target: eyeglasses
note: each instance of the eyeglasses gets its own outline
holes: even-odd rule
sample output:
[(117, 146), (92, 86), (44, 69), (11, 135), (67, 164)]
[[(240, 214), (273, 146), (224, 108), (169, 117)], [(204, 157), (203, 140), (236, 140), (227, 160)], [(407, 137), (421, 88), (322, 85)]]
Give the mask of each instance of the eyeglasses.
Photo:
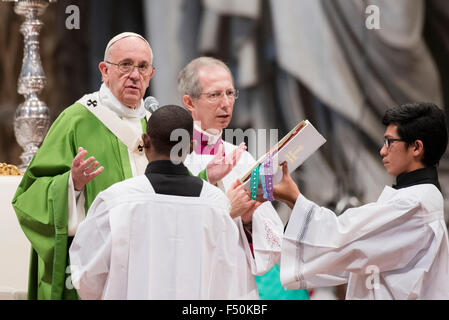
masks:
[(405, 141), (401, 139), (385, 138), (384, 139), (384, 144), (388, 150), (388, 148), (389, 148), (392, 142), (399, 141)]
[(236, 89), (231, 89), (224, 91), (220, 92), (202, 93), (199, 95), (205, 95), (207, 100), (212, 103), (214, 103), (221, 99), (226, 95), (226, 97), (230, 99), (235, 100), (237, 99), (239, 95), (239, 91)]
[(133, 65), (133, 63), (128, 61), (121, 62), (117, 64), (118, 63), (114, 63), (107, 61), (104, 62), (117, 66), (119, 70), (122, 74), (127, 74), (131, 73), (134, 69), (136, 67), (137, 67), (140, 74), (145, 77), (146, 76), (150, 75), (154, 68), (151, 64), (143, 63), (139, 65)]

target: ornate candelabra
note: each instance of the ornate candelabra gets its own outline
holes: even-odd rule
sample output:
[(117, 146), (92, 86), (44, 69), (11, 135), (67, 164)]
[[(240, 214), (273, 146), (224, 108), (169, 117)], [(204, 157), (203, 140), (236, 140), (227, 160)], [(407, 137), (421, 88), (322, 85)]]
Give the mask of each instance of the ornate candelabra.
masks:
[(25, 21), (21, 25), (20, 30), (24, 37), (24, 53), (21, 72), (18, 81), (18, 93), (24, 95), (25, 101), (19, 105), (15, 113), (14, 126), (14, 130), (17, 141), (24, 151), (21, 156), (22, 164), (18, 167), (22, 172), (25, 171), (43, 140), (47, 132), (50, 125), (50, 121), (49, 110), (45, 103), (39, 100), (38, 96), (46, 84), (46, 78), (42, 66), (39, 51), (39, 33), (43, 24), (37, 17), (43, 14), (49, 3), (55, 2), (58, 0), (2, 0), (6, 2), (15, 2), (14, 12), (25, 17)]

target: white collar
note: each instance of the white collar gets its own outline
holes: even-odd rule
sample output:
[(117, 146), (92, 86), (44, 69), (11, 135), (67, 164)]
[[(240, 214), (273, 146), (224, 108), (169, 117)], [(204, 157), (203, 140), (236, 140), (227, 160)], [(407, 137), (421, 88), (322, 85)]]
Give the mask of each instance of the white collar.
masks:
[(120, 117), (133, 118), (141, 118), (145, 117), (145, 112), (143, 100), (141, 99), (140, 105), (134, 109), (129, 108), (121, 103), (117, 99), (106, 85), (105, 83), (102, 83), (101, 87), (99, 91), (99, 95), (100, 103), (104, 106), (108, 107), (112, 111)]
[(194, 128), (202, 134), (208, 137), (208, 145), (215, 145), (222, 135), (222, 130), (212, 129), (214, 128), (208, 129), (207, 130), (207, 131), (201, 129), (201, 128), (195, 121), (194, 123)]

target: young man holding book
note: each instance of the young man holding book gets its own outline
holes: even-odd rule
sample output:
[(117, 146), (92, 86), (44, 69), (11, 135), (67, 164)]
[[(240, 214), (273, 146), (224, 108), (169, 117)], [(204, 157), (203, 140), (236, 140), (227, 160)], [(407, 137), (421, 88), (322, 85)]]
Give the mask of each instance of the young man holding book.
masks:
[(346, 299), (449, 299), (449, 250), (447, 229), (444, 221), (443, 202), (436, 168), (448, 145), (448, 135), (444, 112), (434, 105), (429, 103), (403, 104), (387, 111), (383, 119), (385, 125), (384, 144), (380, 151), (383, 163), (388, 173), (396, 177), (397, 183), (392, 187), (386, 186), (376, 202), (349, 209), (339, 216), (304, 197), (289, 175), (287, 165), (283, 163), (283, 179), (274, 188), (274, 197), (284, 202), (293, 209), (292, 214), (284, 235), (281, 258), (281, 282), (288, 289), (323, 287), (348, 283)]

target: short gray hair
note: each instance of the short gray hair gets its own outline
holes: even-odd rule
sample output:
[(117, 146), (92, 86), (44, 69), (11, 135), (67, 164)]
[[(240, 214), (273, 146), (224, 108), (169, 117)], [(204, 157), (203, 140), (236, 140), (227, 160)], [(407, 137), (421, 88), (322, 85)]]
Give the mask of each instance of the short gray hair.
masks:
[(220, 60), (210, 57), (203, 56), (193, 60), (184, 67), (179, 74), (178, 79), (178, 89), (182, 95), (188, 95), (196, 99), (200, 97), (202, 91), (202, 87), (198, 76), (198, 72), (200, 68), (204, 67), (215, 66), (219, 66), (223, 68), (228, 71), (232, 79), (232, 74), (229, 68), (225, 63)]

